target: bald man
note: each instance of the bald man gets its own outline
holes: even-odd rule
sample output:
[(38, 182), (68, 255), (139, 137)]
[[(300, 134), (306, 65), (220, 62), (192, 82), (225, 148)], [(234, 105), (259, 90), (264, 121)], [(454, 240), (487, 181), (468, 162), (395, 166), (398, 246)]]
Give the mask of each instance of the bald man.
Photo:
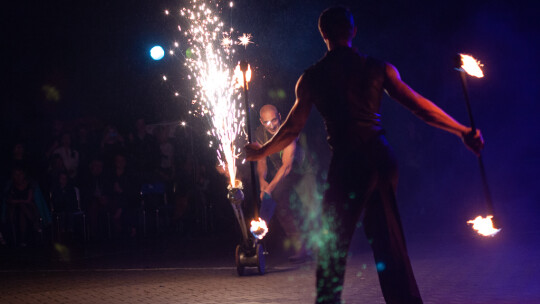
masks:
[[(286, 146), (283, 150), (279, 151), (257, 161), (257, 170), (260, 187), (260, 197), (263, 202), (262, 209), (265, 209), (265, 205), (271, 198), (276, 204), (276, 215), (287, 237), (286, 243), (295, 250), (295, 254), (288, 259), (292, 262), (303, 262), (308, 256), (300, 232), (300, 217), (297, 212), (301, 209), (299, 200), (291, 201), (291, 195), (295, 191), (294, 186), (299, 182), (300, 178), (297, 168), (299, 161), (302, 157), (302, 151), (297, 145), (297, 141), (295, 140)], [(268, 104), (262, 107), (259, 112), (261, 125), (256, 129), (255, 138), (258, 144), (262, 145), (269, 141), (278, 130), (281, 124), (281, 115), (275, 106)], [(269, 217), (264, 220), (268, 221), (271, 217), (271, 213)]]

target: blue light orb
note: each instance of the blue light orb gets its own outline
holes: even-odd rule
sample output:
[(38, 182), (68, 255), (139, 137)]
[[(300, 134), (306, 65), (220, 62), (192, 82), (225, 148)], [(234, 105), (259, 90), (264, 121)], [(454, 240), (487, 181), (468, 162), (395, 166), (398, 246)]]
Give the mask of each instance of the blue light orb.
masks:
[(165, 53), (163, 48), (162, 47), (157, 45), (157, 46), (152, 47), (152, 48), (150, 51), (150, 56), (151, 56), (153, 60), (160, 60), (164, 57)]

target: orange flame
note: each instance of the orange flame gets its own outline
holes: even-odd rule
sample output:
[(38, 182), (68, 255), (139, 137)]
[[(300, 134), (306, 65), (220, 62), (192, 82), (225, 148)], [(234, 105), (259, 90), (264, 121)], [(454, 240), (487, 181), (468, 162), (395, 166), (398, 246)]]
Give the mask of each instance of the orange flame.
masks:
[[(240, 64), (238, 64), (235, 69), (233, 78), (237, 88), (242, 88), (244, 87), (243, 72), (241, 71)], [(251, 69), (249, 64), (248, 63), (248, 68), (246, 72), (246, 82), (249, 83), (251, 79), (252, 73)]]
[(268, 230), (267, 226), (265, 221), (259, 217), (258, 221), (252, 220), (250, 230), (254, 237), (258, 239), (262, 239), (267, 234)]
[(493, 226), (493, 224), (492, 220), (493, 216), (489, 215), (485, 218), (481, 217), (483, 216), (477, 216), (474, 220), (470, 220), (466, 223), (471, 224), (474, 226), (472, 228), (478, 232), (480, 234), (484, 236), (494, 236), (502, 229), (498, 229)]
[(482, 64), (473, 57), (469, 55), (461, 54), (460, 55), (462, 62), (461, 69), (471, 76), (472, 76), (479, 78), (485, 77), (481, 68)]

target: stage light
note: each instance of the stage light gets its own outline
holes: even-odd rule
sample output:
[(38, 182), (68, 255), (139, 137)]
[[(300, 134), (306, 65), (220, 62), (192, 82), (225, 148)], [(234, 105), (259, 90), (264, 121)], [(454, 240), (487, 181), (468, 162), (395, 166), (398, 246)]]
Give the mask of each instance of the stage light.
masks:
[(152, 47), (152, 48), (150, 51), (150, 56), (151, 56), (153, 60), (160, 60), (163, 58), (165, 53), (163, 48), (162, 47), (157, 45), (157, 46)]

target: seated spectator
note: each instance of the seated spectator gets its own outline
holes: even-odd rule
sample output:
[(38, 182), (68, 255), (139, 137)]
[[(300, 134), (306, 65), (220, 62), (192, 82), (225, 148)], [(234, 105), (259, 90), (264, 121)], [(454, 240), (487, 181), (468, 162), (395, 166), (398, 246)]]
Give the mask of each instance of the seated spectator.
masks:
[(27, 169), (31, 167), (26, 152), (25, 146), (20, 142), (19, 142), (14, 145), (12, 153), (11, 164), (9, 168), (10, 173), (14, 168), (22, 168)]
[(88, 176), (88, 166), (90, 162), (93, 155), (96, 155), (99, 150), (99, 148), (95, 140), (93, 132), (88, 128), (84, 126), (80, 126), (78, 130), (78, 135), (75, 139), (75, 148), (79, 153), (79, 170), (78, 174), (82, 177)]
[(89, 165), (89, 176), (87, 176), (82, 184), (81, 192), (83, 208), (88, 210), (90, 223), (90, 232), (93, 239), (104, 232), (107, 224), (107, 214), (111, 215), (116, 213), (116, 208), (110, 205), (105, 194), (105, 188), (104, 165), (102, 160), (98, 158), (94, 158)]
[(160, 153), (158, 143), (152, 134), (148, 133), (145, 120), (141, 118), (136, 120), (135, 127), (135, 132), (129, 134), (129, 140), (128, 151), (130, 152), (131, 156), (130, 160), (140, 183), (152, 183), (156, 180), (155, 175), (160, 162)]
[(28, 240), (28, 228), (38, 230), (39, 228), (39, 217), (40, 217), (34, 198), (34, 190), (31, 184), (26, 177), (26, 172), (21, 168), (15, 168), (12, 172), (12, 179), (5, 192), (5, 216), (8, 226), (12, 229), (13, 240), (15, 241), (21, 246), (26, 247)]
[(54, 153), (49, 161), (49, 162), (46, 185), (45, 189), (46, 193), (50, 193), (54, 187), (56, 187), (59, 180), (59, 177), (61, 173), (66, 172), (66, 168), (65, 167), (62, 159), (60, 155)]
[(123, 152), (125, 143), (123, 138), (116, 127), (112, 125), (108, 125), (105, 130), (101, 143), (101, 153), (104, 157), (105, 165), (109, 167), (114, 165), (114, 161), (115, 155)]
[(3, 183), (11, 178), (12, 172), (14, 168), (19, 168), (23, 169), (26, 173), (27, 177), (31, 180), (36, 179), (39, 175), (40, 167), (37, 161), (33, 158), (31, 156), (27, 149), (27, 145), (21, 141), (17, 141), (13, 146), (11, 158), (7, 160), (6, 164), (5, 169), (2, 173)]
[(59, 179), (57, 184), (51, 191), (51, 208), (58, 217), (59, 221), (59, 225), (61, 232), (69, 231), (72, 232), (74, 227), (74, 216), (79, 209), (76, 191), (74, 186), (69, 181), (67, 174), (64, 172), (59, 174)]
[(60, 156), (62, 160), (69, 177), (72, 179), (75, 179), (78, 173), (79, 157), (78, 151), (72, 148), (71, 141), (71, 136), (67, 133), (63, 133), (61, 140), (61, 146), (57, 148), (53, 151), (53, 155), (56, 154)]
[(156, 137), (159, 145), (160, 153), (160, 165), (158, 169), (159, 175), (159, 179), (164, 182), (170, 183), (174, 177), (174, 160), (175, 156), (174, 147), (171, 142), (168, 135), (168, 127), (162, 126), (155, 129)]
[(139, 210), (140, 204), (138, 198), (138, 185), (133, 177), (127, 168), (126, 156), (119, 154), (115, 156), (115, 162), (113, 170), (106, 180), (105, 189), (108, 200), (111, 207), (114, 207), (115, 211), (112, 218), (115, 229), (115, 234), (121, 233), (122, 227), (126, 227), (131, 236), (136, 236), (137, 218), (137, 213)]

